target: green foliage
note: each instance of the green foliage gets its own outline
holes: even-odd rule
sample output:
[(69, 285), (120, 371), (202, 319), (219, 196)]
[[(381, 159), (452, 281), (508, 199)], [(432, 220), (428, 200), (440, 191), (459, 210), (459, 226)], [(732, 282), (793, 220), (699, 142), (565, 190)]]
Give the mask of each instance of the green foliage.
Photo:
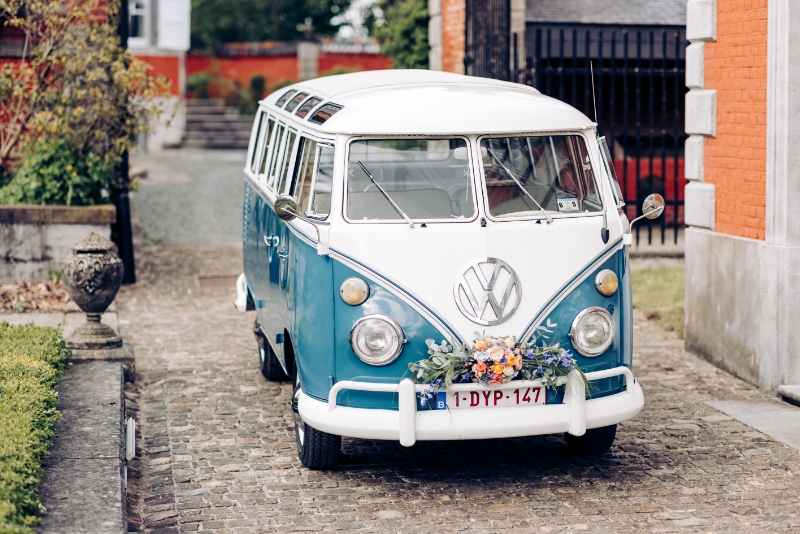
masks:
[(643, 312), (648, 319), (655, 321), (668, 331), (674, 331), (682, 339), (684, 335), (685, 320), (684, 293), (685, 267), (657, 267), (632, 271), (632, 288), (633, 306)]
[(427, 0), (404, 0), (396, 1), (385, 0), (378, 5), (383, 12), (383, 24), (374, 23), (372, 32), (381, 45), (380, 52), (393, 60), (393, 68), (404, 69), (427, 69), (429, 64), (429, 57), (428, 28), (429, 16), (427, 8)]
[[(32, 159), (34, 151), (42, 151), (40, 143), (67, 139), (81, 155), (97, 154), (108, 167), (117, 165), (126, 151), (135, 147), (137, 134), (148, 131), (162, 110), (158, 97), (169, 95), (169, 83), (160, 76), (157, 80), (148, 74), (149, 64), (137, 59), (122, 45), (117, 30), (120, 0), (0, 0), (0, 25), (15, 28), (22, 36), (23, 54), (19, 61), (0, 64), (0, 114), (4, 119), (0, 134), (0, 167), (16, 172), (23, 161)], [(127, 177), (120, 175), (111, 184), (115, 191), (128, 189)], [(70, 191), (68, 186), (59, 186), (62, 191)], [(9, 179), (0, 176), (0, 185)]]
[(58, 329), (37, 327), (32, 325), (13, 326), (4, 321), (0, 325), (0, 533), (33, 532), (29, 528), (38, 522), (37, 515), (44, 510), (36, 489), (44, 477), (42, 460), (55, 435), (54, 424), (60, 416), (56, 408), (58, 398), (56, 388), (63, 375), (68, 353)]
[(266, 93), (267, 86), (266, 85), (266, 78), (261, 75), (255, 75), (250, 79), (249, 86), (250, 95), (252, 99), (256, 103), (263, 99)]
[(238, 0), (234, 2), (227, 0), (192, 0), (191, 23), (191, 39), (193, 47), (211, 49), (230, 42), (290, 41), (302, 38), (306, 30), (302, 27), (308, 18), (311, 23), (311, 34), (318, 36), (334, 35), (340, 26), (332, 20), (348, 8), (352, 0)]
[(0, 205), (9, 204), (89, 205), (107, 203), (108, 189), (113, 178), (114, 169), (112, 165), (106, 163), (95, 153), (82, 154), (69, 140), (56, 138), (44, 141), (37, 141), (9, 183), (0, 189)]
[(186, 79), (186, 87), (187, 95), (191, 98), (207, 99), (210, 96), (209, 87), (212, 81), (212, 75), (205, 72), (190, 74)]

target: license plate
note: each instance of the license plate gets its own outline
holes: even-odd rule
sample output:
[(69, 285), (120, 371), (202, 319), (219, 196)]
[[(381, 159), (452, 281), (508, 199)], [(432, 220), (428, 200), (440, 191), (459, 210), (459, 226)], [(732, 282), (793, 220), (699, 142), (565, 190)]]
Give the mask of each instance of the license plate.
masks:
[(452, 409), (471, 408), (486, 408), (516, 406), (523, 406), (542, 405), (546, 404), (546, 393), (543, 387), (530, 387), (524, 388), (500, 390), (447, 392), (447, 406)]

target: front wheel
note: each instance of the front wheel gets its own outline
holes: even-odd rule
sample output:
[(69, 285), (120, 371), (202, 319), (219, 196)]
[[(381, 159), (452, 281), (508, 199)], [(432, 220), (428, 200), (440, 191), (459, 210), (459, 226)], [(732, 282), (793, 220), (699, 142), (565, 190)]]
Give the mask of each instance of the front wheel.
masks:
[(313, 428), (304, 422), (299, 414), (298, 403), (301, 390), (299, 378), (295, 370), (296, 383), (291, 401), (291, 407), (293, 414), (298, 456), (302, 464), (307, 468), (317, 470), (331, 468), (338, 462), (341, 446), (341, 436), (326, 433)]
[(617, 424), (593, 429), (587, 429), (583, 436), (576, 436), (566, 433), (565, 435), (566, 441), (571, 452), (581, 456), (598, 456), (606, 453), (611, 447), (615, 439)]

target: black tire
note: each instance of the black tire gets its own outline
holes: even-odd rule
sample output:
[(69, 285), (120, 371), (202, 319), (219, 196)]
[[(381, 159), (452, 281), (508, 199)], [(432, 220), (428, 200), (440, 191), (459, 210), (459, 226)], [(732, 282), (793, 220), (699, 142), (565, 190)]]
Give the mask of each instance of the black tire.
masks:
[[(337, 465), (341, 448), (341, 436), (326, 433), (313, 428), (304, 422), (300, 416), (298, 408), (298, 399), (301, 388), (299, 381), (296, 377), (294, 390), (291, 401), (291, 408), (293, 413), (298, 457), (303, 465), (307, 468), (316, 470), (327, 469)], [(295, 368), (294, 376), (298, 376)]]
[(617, 424), (593, 429), (587, 429), (586, 433), (582, 436), (576, 436), (566, 433), (565, 438), (570, 450), (575, 454), (582, 456), (598, 456), (606, 453), (611, 447), (615, 439)]
[(258, 321), (254, 322), (254, 334), (258, 345), (259, 361), (260, 370), (265, 379), (272, 381), (285, 381), (290, 379), (283, 369), (278, 359), (267, 340), (261, 331)]

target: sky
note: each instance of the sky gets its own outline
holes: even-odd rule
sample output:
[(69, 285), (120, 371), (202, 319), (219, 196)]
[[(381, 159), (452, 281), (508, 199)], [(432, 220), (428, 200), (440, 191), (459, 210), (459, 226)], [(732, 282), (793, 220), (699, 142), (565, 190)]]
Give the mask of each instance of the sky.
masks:
[(336, 36), (337, 40), (346, 41), (353, 41), (359, 39), (366, 39), (368, 36), (366, 29), (363, 25), (362, 11), (369, 6), (375, 4), (376, 0), (354, 0), (348, 10), (338, 17), (333, 20), (336, 22), (345, 22), (347, 25), (341, 27)]

